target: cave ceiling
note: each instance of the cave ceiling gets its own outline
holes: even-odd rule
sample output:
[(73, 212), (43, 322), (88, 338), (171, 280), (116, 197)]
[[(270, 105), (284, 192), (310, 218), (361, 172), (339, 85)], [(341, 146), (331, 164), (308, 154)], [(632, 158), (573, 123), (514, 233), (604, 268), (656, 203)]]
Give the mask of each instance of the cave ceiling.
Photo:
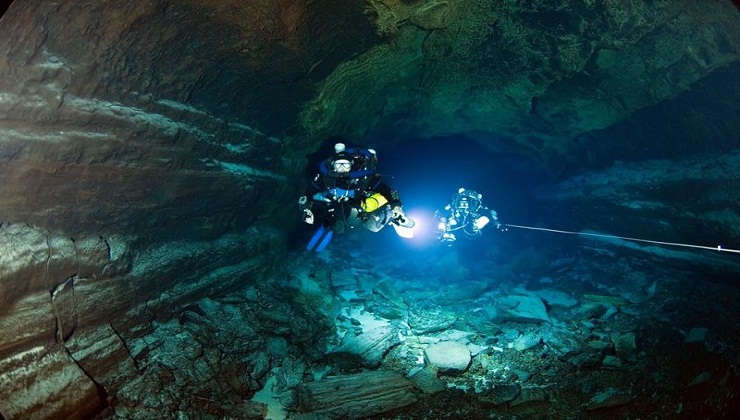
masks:
[[(112, 5), (91, 1), (56, 2), (16, 1), (14, 18), (4, 18), (3, 30), (27, 41), (11, 45), (6, 64), (54, 59), (74, 68), (74, 76), (55, 81), (71, 93), (144, 106), (150, 101), (166, 99), (193, 106), (211, 115), (241, 123), (270, 135), (307, 138), (310, 145), (332, 136), (372, 139), (376, 143), (407, 137), (466, 136), (486, 144), (492, 150), (515, 150), (550, 162), (561, 160), (574, 152), (573, 138), (613, 126), (638, 111), (677, 97), (706, 76), (737, 61), (740, 49), (740, 14), (731, 1), (715, 2), (710, 6), (694, 1), (667, 2), (578, 1), (532, 2), (478, 0), (465, 2), (380, 0), (348, 3), (336, 0), (316, 2), (301, 1), (251, 2), (220, 0), (206, 3), (151, 1)], [(17, 87), (18, 76), (4, 81)], [(60, 78), (47, 72), (42, 78)]]

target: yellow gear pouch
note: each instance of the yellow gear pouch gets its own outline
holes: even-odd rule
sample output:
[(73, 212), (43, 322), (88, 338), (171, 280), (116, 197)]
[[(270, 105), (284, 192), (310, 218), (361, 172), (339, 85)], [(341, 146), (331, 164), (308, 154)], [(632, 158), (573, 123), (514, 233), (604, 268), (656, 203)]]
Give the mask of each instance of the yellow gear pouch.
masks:
[(375, 193), (369, 197), (368, 197), (361, 202), (361, 207), (365, 212), (370, 213), (375, 211), (379, 208), (388, 203), (388, 201), (381, 193)]

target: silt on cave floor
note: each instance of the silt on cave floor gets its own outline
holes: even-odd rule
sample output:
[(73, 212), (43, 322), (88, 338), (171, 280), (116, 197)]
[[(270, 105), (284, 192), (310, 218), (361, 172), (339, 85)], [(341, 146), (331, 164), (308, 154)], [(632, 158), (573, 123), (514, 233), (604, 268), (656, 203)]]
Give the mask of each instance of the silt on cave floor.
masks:
[[(146, 399), (132, 386), (112, 408), (111, 417), (136, 417), (172, 398), (186, 379), (197, 380), (202, 359), (230, 370), (223, 358), (207, 358), (208, 349), (194, 350), (207, 330), (210, 346), (223, 345), (214, 335), (229, 334), (259, 354), (264, 345), (266, 359), (243, 359), (254, 389), (268, 385), (253, 398), (250, 391), (225, 403), (220, 390), (204, 389), (169, 406), (177, 413), (214, 418), (236, 414), (258, 418), (361, 418), (388, 419), (459, 418), (729, 418), (738, 413), (737, 395), (740, 342), (736, 318), (740, 293), (733, 284), (711, 280), (711, 267), (671, 258), (671, 254), (594, 240), (543, 241), (498, 231), (483, 239), (487, 246), (432, 247), (395, 252), (373, 248), (380, 242), (367, 239), (368, 232), (354, 232), (336, 238), (330, 249), (319, 254), (296, 251), (293, 275), (221, 300), (205, 300), (186, 308), (178, 321), (156, 330), (147, 340), (163, 340), (161, 346), (138, 362), (173, 378), (150, 381)], [(246, 344), (248, 316), (261, 318), (263, 329), (272, 324), (275, 330), (262, 330), (262, 344)], [(299, 314), (285, 309), (296, 303), (316, 312)], [(262, 292), (276, 287), (283, 291), (268, 297)], [(268, 371), (266, 358), (280, 360)], [(179, 337), (178, 344), (166, 349), (172, 337)], [(297, 354), (295, 344), (307, 347)], [(244, 380), (234, 371), (234, 381)], [(738, 265), (731, 257), (723, 262)]]

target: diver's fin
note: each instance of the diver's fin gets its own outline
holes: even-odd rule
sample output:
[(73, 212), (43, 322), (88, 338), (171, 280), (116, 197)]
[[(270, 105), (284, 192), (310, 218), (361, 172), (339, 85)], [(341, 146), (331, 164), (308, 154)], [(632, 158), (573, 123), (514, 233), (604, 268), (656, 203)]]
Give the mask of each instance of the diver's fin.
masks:
[(320, 252), (324, 250), (331, 240), (333, 236), (333, 230), (328, 230), (326, 234), (315, 250), (316, 252)]
[(325, 226), (321, 225), (317, 230), (311, 238), (309, 242), (306, 247), (307, 250), (312, 250), (321, 238), (325, 232), (326, 230)]
[(395, 223), (390, 223), (393, 227), (396, 233), (401, 237), (409, 239), (414, 237), (413, 228), (411, 227), (405, 227)]
[(331, 240), (333, 236), (333, 230), (322, 225), (314, 234), (306, 247), (307, 250), (313, 250), (317, 252), (320, 252), (324, 250)]

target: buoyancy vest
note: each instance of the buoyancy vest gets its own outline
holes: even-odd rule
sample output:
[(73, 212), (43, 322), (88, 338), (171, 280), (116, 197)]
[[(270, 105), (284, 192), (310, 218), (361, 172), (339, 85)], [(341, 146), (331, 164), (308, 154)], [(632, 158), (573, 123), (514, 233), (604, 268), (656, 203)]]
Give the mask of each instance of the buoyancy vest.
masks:
[[(481, 207), (481, 203), (479, 195), (476, 191), (470, 190), (465, 190), (461, 192), (456, 194), (453, 198), (452, 208), (456, 210), (465, 210), (468, 212), (475, 213)], [(465, 205), (461, 204), (465, 201)]]

